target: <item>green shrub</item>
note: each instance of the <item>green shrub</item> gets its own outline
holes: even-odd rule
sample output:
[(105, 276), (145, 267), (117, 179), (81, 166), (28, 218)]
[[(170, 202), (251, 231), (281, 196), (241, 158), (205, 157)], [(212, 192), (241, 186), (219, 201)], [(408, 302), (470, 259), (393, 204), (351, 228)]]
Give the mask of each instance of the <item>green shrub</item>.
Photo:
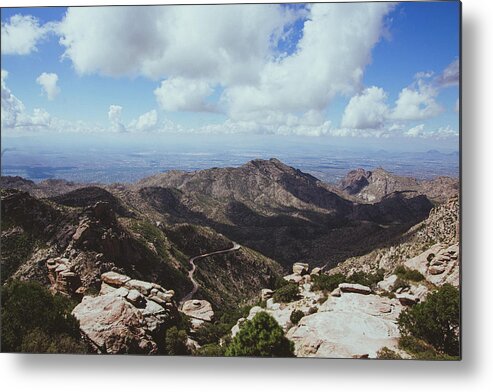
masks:
[(165, 338), (165, 349), (167, 355), (189, 355), (190, 352), (187, 346), (187, 334), (185, 330), (179, 330), (175, 325), (166, 331)]
[(290, 316), (290, 321), (294, 324), (292, 325), (297, 325), (300, 320), (304, 317), (304, 313), (300, 310), (293, 310)]
[(54, 337), (50, 336), (40, 328), (35, 328), (37, 329), (30, 330), (23, 338), (20, 351), (28, 353), (87, 353), (87, 346), (79, 340), (66, 334), (61, 334)]
[(345, 276), (339, 273), (338, 274), (330, 275), (323, 274), (317, 275), (312, 276), (313, 290), (332, 291), (337, 288), (340, 283), (344, 283), (346, 280)]
[(1, 298), (2, 309), (1, 313), (2, 327), (1, 334), (2, 352), (67, 352), (82, 353), (89, 349), (81, 340), (78, 321), (70, 314), (75, 304), (68, 298), (59, 294), (53, 296), (46, 288), (35, 282), (13, 281), (2, 287)]
[(409, 269), (402, 265), (399, 265), (395, 270), (394, 272), (400, 279), (417, 282), (424, 280), (424, 277), (419, 271), (415, 270)]
[(233, 339), (229, 345), (225, 353), (226, 356), (249, 356), (272, 357), (294, 357), (294, 344), (285, 337), (282, 329), (273, 317), (264, 312), (258, 312), (252, 320), (247, 320)]
[(212, 343), (203, 346), (197, 351), (196, 355), (201, 356), (208, 356), (213, 357), (224, 356), (225, 354), (226, 348), (218, 344)]
[(276, 277), (274, 284), (274, 290), (276, 290), (280, 288), (289, 284), (290, 282), (285, 279), (282, 277)]
[(298, 285), (294, 283), (288, 283), (288, 284), (282, 287), (275, 291), (273, 298), (275, 302), (282, 302), (284, 303), (293, 301), (297, 300), (299, 296)]
[(391, 359), (393, 360), (398, 359), (402, 359), (402, 357), (396, 352), (392, 350), (387, 347), (384, 347), (378, 351), (377, 354), (377, 358), (380, 359)]
[(366, 286), (371, 287), (375, 285), (379, 282), (384, 279), (384, 271), (380, 269), (375, 273), (367, 273), (362, 271), (358, 271), (351, 274), (347, 279), (348, 283), (360, 284)]
[(399, 348), (405, 351), (411, 355), (414, 359), (427, 360), (455, 360), (459, 357), (440, 353), (436, 351), (434, 347), (428, 343), (422, 340), (412, 336), (404, 336), (399, 339)]
[(218, 343), (220, 340), (222, 338), (230, 333), (232, 325), (224, 323), (210, 323), (203, 326), (195, 332), (195, 339), (200, 345), (204, 345), (212, 343)]
[(429, 295), (425, 301), (414, 306), (406, 310), (400, 314), (398, 321), (401, 334), (405, 337), (410, 336), (421, 339), (430, 344), (437, 350), (446, 354), (453, 356), (459, 355), (459, 337), (458, 335), (460, 323), (460, 297), (458, 289), (448, 284), (445, 284), (435, 292)]

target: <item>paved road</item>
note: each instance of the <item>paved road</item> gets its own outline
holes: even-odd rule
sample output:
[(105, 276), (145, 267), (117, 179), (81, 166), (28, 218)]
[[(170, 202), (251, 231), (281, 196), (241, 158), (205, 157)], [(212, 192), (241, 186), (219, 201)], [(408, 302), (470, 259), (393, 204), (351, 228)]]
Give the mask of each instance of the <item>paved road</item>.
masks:
[(193, 282), (193, 288), (188, 294), (184, 296), (180, 302), (180, 308), (183, 303), (191, 299), (197, 291), (199, 287), (198, 283), (195, 280), (193, 276), (195, 272), (196, 268), (195, 262), (200, 259), (210, 256), (220, 254), (226, 253), (238, 250), (242, 247), (238, 244), (233, 241), (233, 247), (229, 248), (230, 249), (221, 250), (195, 256), (189, 259), (189, 263), (192, 267), (188, 274), (189, 279)]

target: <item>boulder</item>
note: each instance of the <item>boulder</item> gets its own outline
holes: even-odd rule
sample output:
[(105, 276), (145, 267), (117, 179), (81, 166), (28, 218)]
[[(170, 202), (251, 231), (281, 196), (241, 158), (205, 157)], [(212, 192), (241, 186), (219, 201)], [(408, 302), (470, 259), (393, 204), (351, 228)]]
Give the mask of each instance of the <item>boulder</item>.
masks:
[(300, 275), (296, 274), (293, 274), (285, 276), (284, 275), (283, 279), (289, 282), (295, 283), (298, 284), (303, 280), (303, 277)]
[(103, 281), (101, 284), (101, 289), (100, 287), (99, 295), (105, 295), (116, 290), (117, 288), (108, 284)]
[(262, 289), (261, 292), (261, 300), (264, 301), (268, 300), (268, 299), (272, 298), (273, 294), (274, 294), (273, 290), (269, 289)]
[(322, 270), (322, 268), (318, 267), (314, 267), (316, 268), (313, 268), (310, 274), (311, 275), (320, 275), (320, 274)]
[(378, 282), (377, 286), (382, 290), (390, 292), (394, 290), (395, 285), (398, 279), (398, 275), (392, 274), (383, 280), (379, 282)]
[(101, 280), (105, 283), (112, 286), (117, 287), (123, 286), (126, 282), (127, 282), (132, 279), (131, 278), (125, 275), (120, 274), (116, 272), (111, 271), (107, 272), (106, 272), (101, 275)]
[(303, 275), (308, 274), (309, 270), (309, 266), (307, 263), (303, 263), (297, 262), (298, 263), (294, 263), (292, 268), (293, 272), (293, 274), (299, 275)]
[(333, 297), (341, 297), (341, 289), (338, 287), (336, 288), (332, 291), (330, 295)]
[(129, 302), (131, 302), (134, 306), (138, 307), (142, 306), (145, 302), (145, 299), (140, 292), (134, 289), (132, 289), (128, 291), (126, 298)]
[(371, 294), (371, 290), (369, 287), (362, 285), (358, 284), (346, 283), (340, 283), (338, 287), (341, 291), (342, 292), (354, 293), (367, 295)]
[(275, 303), (273, 298), (271, 298), (266, 301), (266, 309), (273, 310), (278, 310), (280, 308), (280, 304), (279, 303)]
[(419, 298), (411, 294), (407, 293), (399, 293), (401, 294), (396, 294), (396, 298), (399, 300), (402, 305), (406, 306), (410, 306), (415, 304), (419, 302)]
[(110, 295), (102, 295), (104, 296), (92, 297), (87, 296), (83, 298), (82, 302), (73, 309), (72, 313), (79, 322), (81, 331), (89, 340), (99, 353), (118, 354), (153, 354), (157, 352), (157, 346), (145, 329), (146, 324), (143, 315), (131, 304), (121, 297)]
[(193, 299), (195, 300), (190, 300), (185, 302), (181, 310), (182, 312), (192, 318), (204, 321), (212, 321), (214, 314), (212, 306), (208, 301), (204, 300), (199, 300)]
[(424, 275), (425, 279), (435, 285), (440, 286), (446, 283), (452, 284), (453, 286), (458, 287), (460, 282), (459, 276), (460, 266), (459, 247), (458, 243), (448, 246), (439, 243), (433, 246), (429, 249), (415, 257), (407, 260), (404, 264), (409, 268), (418, 270), (420, 272)]
[(152, 283), (147, 282), (135, 279), (130, 279), (124, 283), (124, 287), (125, 287), (129, 289), (134, 289), (138, 291), (142, 294), (146, 296), (148, 296), (153, 288), (154, 288)]

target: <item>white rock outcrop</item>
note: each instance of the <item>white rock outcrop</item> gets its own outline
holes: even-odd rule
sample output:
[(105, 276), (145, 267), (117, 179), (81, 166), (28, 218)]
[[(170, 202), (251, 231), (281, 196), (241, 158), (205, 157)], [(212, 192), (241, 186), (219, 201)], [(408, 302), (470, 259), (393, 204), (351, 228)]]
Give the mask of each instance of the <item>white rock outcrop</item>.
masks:
[(446, 283), (448, 283), (458, 288), (460, 282), (459, 275), (460, 268), (459, 245), (458, 243), (448, 246), (441, 244), (437, 244), (413, 258), (409, 259), (404, 263), (406, 267), (417, 270), (425, 276), (426, 280), (435, 285), (440, 286)]
[[(149, 296), (145, 296), (142, 292), (150, 292), (141, 288), (145, 287), (153, 287), (151, 283), (139, 281), (136, 285), (127, 285), (133, 280), (129, 277), (115, 272), (107, 272), (101, 276), (102, 283), (100, 292), (98, 296), (85, 296), (79, 304), (73, 309), (72, 313), (79, 322), (81, 331), (98, 353), (119, 354), (124, 353), (147, 354), (153, 354), (157, 352), (157, 345), (153, 337), (154, 333), (158, 331), (170, 321), (176, 308), (169, 292), (158, 285), (154, 285), (160, 288), (159, 293), (168, 295), (169, 301), (160, 304), (152, 300)], [(142, 289), (137, 291), (137, 287)]]
[(287, 335), (295, 344), (295, 354), (298, 356), (340, 358), (376, 357), (378, 350), (384, 347), (397, 349), (397, 340), (400, 336), (396, 320), (403, 307), (398, 300), (386, 298), (371, 294), (365, 295), (354, 293), (343, 292), (340, 298), (331, 297), (319, 307), (318, 312), (302, 318), (297, 326), (290, 329)]

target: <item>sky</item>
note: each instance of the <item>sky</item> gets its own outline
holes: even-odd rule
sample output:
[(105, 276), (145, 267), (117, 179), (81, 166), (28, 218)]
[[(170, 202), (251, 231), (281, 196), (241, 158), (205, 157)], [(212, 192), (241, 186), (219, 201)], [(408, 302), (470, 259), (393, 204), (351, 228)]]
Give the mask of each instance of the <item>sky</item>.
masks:
[(118, 137), (131, 134), (145, 140), (165, 139), (170, 135), (208, 135), (229, 137), (273, 135), (281, 138), (304, 137), (325, 143), (344, 143), (355, 146), (384, 144), (388, 148), (459, 150), (459, 2), (449, 2), (285, 4), (185, 6), (1, 8), (1, 137), (31, 137), (45, 134), (55, 141), (61, 137), (98, 141), (103, 133)]

